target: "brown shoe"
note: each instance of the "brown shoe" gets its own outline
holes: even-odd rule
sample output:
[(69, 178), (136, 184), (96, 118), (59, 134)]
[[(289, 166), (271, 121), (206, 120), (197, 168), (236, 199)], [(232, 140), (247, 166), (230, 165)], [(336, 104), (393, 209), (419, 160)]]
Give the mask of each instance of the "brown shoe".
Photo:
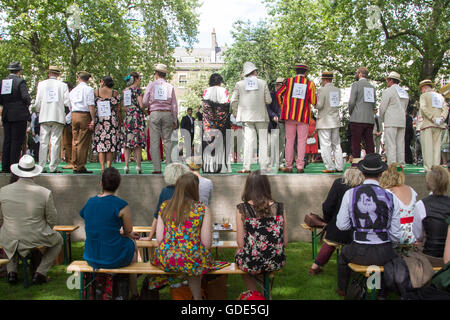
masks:
[(326, 173), (334, 173), (337, 171), (333, 170), (324, 170), (321, 172)]
[(153, 171), (152, 174), (160, 174), (163, 172), (159, 171)]
[(39, 284), (47, 283), (48, 281), (47, 277), (37, 272), (36, 272), (33, 277), (32, 279), (32, 283), (36, 285), (41, 285)]
[(282, 167), (284, 168), (280, 168), (280, 171), (284, 173), (291, 173), (293, 172), (292, 168), (288, 169), (290, 168)]
[(343, 290), (337, 289), (336, 292), (339, 296), (345, 297), (346, 295), (346, 294)]
[(250, 170), (239, 170), (238, 173), (250, 173)]
[(64, 169), (74, 169), (73, 165), (71, 164), (69, 164), (63, 167), (61, 168)]
[(323, 272), (323, 269), (319, 268), (315, 269), (311, 268), (308, 273), (310, 275), (317, 275)]
[(297, 173), (304, 173), (304, 169), (297, 169)]

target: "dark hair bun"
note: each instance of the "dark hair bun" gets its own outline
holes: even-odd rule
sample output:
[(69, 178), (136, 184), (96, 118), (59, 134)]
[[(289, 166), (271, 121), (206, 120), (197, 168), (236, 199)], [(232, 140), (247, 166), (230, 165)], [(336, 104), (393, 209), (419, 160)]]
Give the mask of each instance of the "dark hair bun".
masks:
[(106, 76), (102, 78), (102, 80), (107, 87), (112, 88), (113, 88), (114, 84), (114, 82), (111, 76)]

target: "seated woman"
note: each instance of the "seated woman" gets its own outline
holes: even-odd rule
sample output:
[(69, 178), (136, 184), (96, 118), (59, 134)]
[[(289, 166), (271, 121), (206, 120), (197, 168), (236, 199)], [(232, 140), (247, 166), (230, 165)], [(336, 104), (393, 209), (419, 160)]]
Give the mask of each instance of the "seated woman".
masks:
[(235, 261), (238, 267), (249, 274), (243, 275), (243, 280), (248, 290), (259, 291), (257, 285), (257, 281), (261, 281), (259, 274), (263, 272), (267, 272), (279, 270), (285, 265), (286, 259), (284, 252), (284, 248), (288, 243), (288, 237), (287, 222), (283, 204), (274, 201), (271, 194), (270, 184), (267, 175), (261, 175), (260, 170), (250, 173), (247, 179), (242, 196), (243, 203), (237, 204), (236, 220), (238, 249), (235, 256)]
[[(340, 208), (343, 195), (349, 189), (360, 185), (364, 181), (364, 177), (360, 170), (354, 167), (351, 167), (345, 171), (343, 178), (339, 178), (335, 180), (322, 207), (324, 219), (327, 223), (326, 229), (325, 240), (330, 243), (343, 244), (350, 244), (352, 241), (352, 230), (340, 231), (336, 225), (336, 218)], [(317, 256), (308, 273), (311, 275), (316, 275), (322, 272), (322, 267), (328, 262), (336, 248), (336, 247), (328, 244), (324, 242)]]
[[(139, 238), (139, 234), (132, 231), (133, 227), (128, 203), (115, 195), (121, 180), (120, 174), (117, 169), (110, 167), (104, 170), (101, 180), (102, 193), (89, 199), (79, 214), (85, 221), (86, 240), (83, 258), (94, 268), (100, 268), (111, 269), (124, 267), (137, 260), (135, 240)], [(133, 296), (137, 295), (137, 290), (136, 275), (130, 277), (130, 288)], [(123, 226), (123, 234), (120, 233)]]
[(449, 183), (449, 175), (446, 169), (439, 166), (432, 166), (431, 170), (427, 173), (426, 178), (427, 189), (431, 191), (431, 195), (417, 202), (414, 212), (413, 233), (417, 240), (421, 242), (424, 240), (423, 252), (430, 261), (433, 267), (442, 267), (444, 264), (443, 257), (448, 228), (446, 221), (450, 216), (450, 197), (446, 196)]
[[(214, 261), (210, 251), (211, 245), (211, 216), (208, 207), (199, 201), (199, 180), (197, 176), (189, 172), (181, 176), (176, 182), (175, 189), (172, 199), (164, 202), (161, 206), (158, 217), (156, 236), (158, 243), (152, 263), (167, 272), (173, 272), (187, 275), (189, 287), (195, 300), (201, 300), (201, 281), (202, 275), (210, 271), (219, 269), (229, 264), (225, 262)], [(152, 287), (158, 287), (153, 284)]]
[[(171, 199), (174, 193), (176, 183), (178, 178), (185, 173), (189, 172), (189, 168), (185, 165), (180, 163), (172, 163), (167, 166), (164, 171), (164, 180), (167, 186), (163, 188), (160, 194), (159, 199), (154, 212), (154, 219), (152, 225), (151, 231), (148, 240), (152, 239), (156, 232), (156, 227), (158, 218), (158, 214), (162, 203), (167, 200)], [(145, 237), (141, 240), (147, 240)]]
[(405, 180), (405, 176), (403, 172), (403, 168), (396, 163), (392, 163), (382, 175), (380, 179), (380, 186), (390, 191), (399, 199), (400, 210), (401, 237), (399, 240), (399, 244), (408, 245), (413, 245), (416, 241), (412, 229), (414, 214), (414, 209), (417, 199), (416, 200), (417, 194), (414, 189), (409, 186), (404, 184)]

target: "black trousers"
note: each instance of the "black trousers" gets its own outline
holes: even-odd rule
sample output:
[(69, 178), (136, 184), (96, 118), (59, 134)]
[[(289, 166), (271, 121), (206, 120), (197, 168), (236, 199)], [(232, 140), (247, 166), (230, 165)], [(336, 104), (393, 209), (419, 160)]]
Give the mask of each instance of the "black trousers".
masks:
[(397, 254), (393, 248), (391, 243), (380, 244), (376, 245), (361, 244), (354, 242), (343, 247), (338, 259), (338, 289), (346, 292), (349, 281), (351, 276), (352, 270), (348, 267), (348, 263), (353, 263), (361, 265), (369, 266), (373, 265), (382, 266), (397, 256)]
[(411, 139), (407, 139), (409, 138), (405, 139), (405, 163), (408, 164), (413, 164), (414, 161), (412, 152), (411, 147)]
[(11, 165), (19, 162), (23, 143), (25, 140), (26, 135), (27, 121), (19, 121), (15, 122), (3, 121), (4, 133), (4, 140), (2, 154), (2, 172), (10, 172), (10, 167)]

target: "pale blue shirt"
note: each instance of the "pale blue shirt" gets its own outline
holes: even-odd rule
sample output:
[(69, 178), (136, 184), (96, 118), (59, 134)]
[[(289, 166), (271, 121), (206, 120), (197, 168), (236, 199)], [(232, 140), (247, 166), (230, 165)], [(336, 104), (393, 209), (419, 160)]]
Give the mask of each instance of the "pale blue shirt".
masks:
[[(353, 188), (346, 191), (343, 197), (340, 209), (337, 216), (336, 226), (342, 231), (349, 230), (352, 226), (352, 222), (349, 208), (351, 205), (352, 200), (352, 196), (354, 188)], [(399, 201), (397, 197), (393, 197), (393, 203), (394, 207), (393, 214), (391, 220), (390, 226), (388, 226), (389, 233), (391, 242), (395, 243), (399, 243), (399, 239), (401, 238), (400, 209)], [(379, 185), (378, 181), (373, 179), (366, 179), (362, 184), (370, 184)], [(380, 240), (371, 241), (371, 244), (379, 244), (386, 243)], [(367, 242), (361, 242), (353, 240), (358, 243), (367, 244)]]

